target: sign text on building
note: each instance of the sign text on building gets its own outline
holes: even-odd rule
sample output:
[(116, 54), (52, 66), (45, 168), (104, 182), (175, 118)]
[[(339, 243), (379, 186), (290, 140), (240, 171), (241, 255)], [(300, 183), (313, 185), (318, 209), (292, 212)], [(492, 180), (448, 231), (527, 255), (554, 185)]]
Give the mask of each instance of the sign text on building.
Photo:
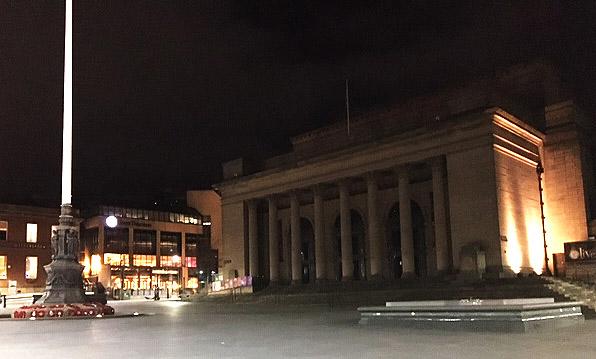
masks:
[(565, 260), (569, 262), (577, 262), (596, 261), (596, 241), (581, 241), (579, 242), (572, 242), (564, 243), (565, 256)]

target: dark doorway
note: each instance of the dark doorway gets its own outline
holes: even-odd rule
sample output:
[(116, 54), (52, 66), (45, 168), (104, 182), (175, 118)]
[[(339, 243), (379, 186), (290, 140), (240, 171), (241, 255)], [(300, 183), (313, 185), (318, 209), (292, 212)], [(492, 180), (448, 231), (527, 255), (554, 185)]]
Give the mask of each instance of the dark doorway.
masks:
[(358, 212), (351, 210), (352, 241), (352, 245), (354, 268), (353, 278), (356, 280), (366, 280), (366, 241), (365, 234), (366, 236), (364, 221)]
[(268, 283), (270, 274), (269, 271), (269, 245), (268, 214), (268, 204), (260, 202), (257, 206), (257, 226), (258, 260), (259, 281), (263, 283)]
[(310, 221), (304, 218), (300, 219), (301, 241), (302, 283), (308, 283), (314, 280), (316, 276), (315, 267), (314, 237), (314, 231)]
[[(353, 264), (354, 268), (353, 277), (354, 280), (366, 280), (366, 234), (364, 221), (359, 213), (354, 210), (350, 211), (352, 235), (352, 244)], [(335, 257), (336, 279), (340, 281), (343, 275), (341, 261), (341, 221), (338, 215), (334, 224), (335, 241), (334, 242), (336, 256)]]
[(334, 247), (334, 251), (335, 255), (334, 257), (333, 264), (335, 269), (334, 274), (335, 272), (335, 279), (340, 282), (342, 278), (342, 269), (341, 258), (342, 254), (341, 249), (341, 225), (340, 216), (337, 217), (334, 223), (334, 236), (335, 240), (333, 241)]
[[(399, 206), (397, 202), (390, 210), (387, 222), (388, 250), (388, 257), (389, 267), (391, 272), (395, 278), (400, 278), (402, 274), (401, 237), (400, 229)], [(426, 255), (425, 223), (422, 211), (416, 202), (411, 201), (412, 223), (413, 232), (414, 250), (415, 272), (417, 276), (422, 277), (426, 276), (427, 272)]]

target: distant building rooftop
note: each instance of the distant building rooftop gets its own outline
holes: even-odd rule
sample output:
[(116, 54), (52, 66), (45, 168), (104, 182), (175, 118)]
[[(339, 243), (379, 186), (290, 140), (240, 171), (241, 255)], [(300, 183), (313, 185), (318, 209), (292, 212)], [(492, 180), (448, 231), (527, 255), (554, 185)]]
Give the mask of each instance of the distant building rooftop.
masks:
[(113, 216), (121, 218), (138, 219), (153, 221), (192, 224), (203, 224), (202, 215), (197, 211), (191, 208), (187, 208), (175, 212), (133, 208), (122, 207), (118, 206), (108, 206), (104, 205), (85, 210), (83, 214), (85, 218), (88, 218), (96, 216)]

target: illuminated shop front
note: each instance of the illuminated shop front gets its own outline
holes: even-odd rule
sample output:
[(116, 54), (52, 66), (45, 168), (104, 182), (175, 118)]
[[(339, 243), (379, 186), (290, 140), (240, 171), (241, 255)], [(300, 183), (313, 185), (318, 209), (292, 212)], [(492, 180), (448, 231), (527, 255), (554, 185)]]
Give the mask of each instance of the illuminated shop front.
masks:
[(210, 251), (199, 253), (200, 241), (209, 243), (208, 232), (199, 213), (190, 209), (185, 213), (166, 212), (104, 206), (89, 215), (82, 225), (82, 235), (85, 253), (84, 257), (85, 275), (92, 280), (97, 280), (108, 288), (126, 290), (138, 295), (150, 295), (156, 286), (163, 291), (174, 292), (181, 288), (197, 288), (200, 282), (198, 264), (200, 255), (213, 255)]

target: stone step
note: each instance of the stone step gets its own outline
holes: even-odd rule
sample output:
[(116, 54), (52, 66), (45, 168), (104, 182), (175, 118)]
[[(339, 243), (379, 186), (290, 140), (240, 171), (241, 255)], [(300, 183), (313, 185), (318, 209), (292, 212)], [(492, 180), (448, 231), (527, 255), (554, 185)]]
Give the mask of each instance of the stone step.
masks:
[(529, 299), (512, 299), (466, 302), (468, 301), (413, 301), (388, 303), (384, 306), (358, 307), (361, 317), (360, 324), (385, 324), (402, 326), (410, 328), (425, 328), (449, 330), (524, 332), (547, 329), (554, 330), (565, 327), (580, 324), (584, 321), (581, 307), (582, 303), (576, 302), (554, 302), (554, 298), (533, 298)]

